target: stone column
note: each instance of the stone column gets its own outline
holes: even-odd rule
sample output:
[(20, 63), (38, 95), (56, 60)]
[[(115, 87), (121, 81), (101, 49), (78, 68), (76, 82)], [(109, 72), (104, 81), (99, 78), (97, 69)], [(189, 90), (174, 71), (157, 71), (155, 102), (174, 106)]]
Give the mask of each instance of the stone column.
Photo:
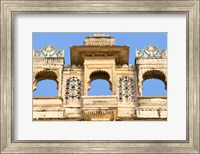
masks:
[(112, 82), (111, 80), (112, 84), (112, 95), (116, 95), (116, 81), (115, 68), (115, 64), (113, 64), (112, 67)]
[(84, 78), (83, 87), (84, 87), (83, 91), (83, 95), (86, 96), (88, 95), (89, 82), (88, 84), (89, 81), (88, 78), (89, 78), (89, 74), (87, 69), (87, 65), (85, 63), (84, 65), (84, 75), (83, 73)]

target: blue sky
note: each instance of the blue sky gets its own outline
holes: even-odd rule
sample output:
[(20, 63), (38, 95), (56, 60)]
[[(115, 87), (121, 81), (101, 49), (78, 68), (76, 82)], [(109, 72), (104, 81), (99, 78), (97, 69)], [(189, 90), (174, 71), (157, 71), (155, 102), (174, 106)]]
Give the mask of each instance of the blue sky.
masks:
[[(158, 32), (154, 33), (134, 32), (129, 33), (121, 32), (115, 32), (117, 33), (109, 32), (99, 32), (101, 33), (107, 34), (115, 38), (115, 45), (129, 45), (129, 64), (134, 64), (135, 58), (135, 49), (143, 49), (149, 45), (153, 45), (162, 50), (167, 48), (167, 33), (163, 32), (164, 33)], [(64, 55), (65, 59), (65, 65), (70, 64), (70, 45), (83, 45), (83, 39), (88, 36), (95, 34), (91, 32), (90, 33), (74, 32), (62, 32), (56, 33), (49, 32), (51, 33), (34, 32), (32, 36), (33, 36), (33, 49), (39, 50), (45, 46), (50, 45), (54, 46), (58, 50), (63, 50), (65, 51)], [(143, 96), (166, 96), (167, 94), (166, 90), (164, 89), (164, 85), (162, 81), (153, 79), (144, 81), (143, 86)], [(45, 80), (37, 83), (37, 90), (33, 92), (33, 96), (57, 96), (56, 83), (57, 82), (49, 80)], [(91, 83), (91, 90), (89, 91), (89, 95), (111, 95), (111, 91), (109, 90), (109, 86), (107, 82), (103, 80), (96, 80)], [(99, 87), (97, 88), (94, 87)]]

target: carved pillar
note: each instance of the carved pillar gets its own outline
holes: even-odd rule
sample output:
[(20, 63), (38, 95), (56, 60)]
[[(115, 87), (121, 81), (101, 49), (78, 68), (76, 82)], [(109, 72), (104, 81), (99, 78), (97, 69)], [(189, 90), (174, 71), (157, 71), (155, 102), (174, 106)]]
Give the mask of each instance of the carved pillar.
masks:
[(164, 69), (163, 73), (165, 74), (165, 81), (166, 85), (165, 83), (165, 88), (167, 91), (167, 84), (168, 78), (167, 73), (167, 69)]
[(87, 69), (87, 65), (85, 63), (84, 66), (84, 84), (83, 82), (84, 87), (83, 91), (83, 95), (86, 96), (88, 95), (89, 83), (88, 84), (89, 80), (89, 73)]
[(57, 74), (58, 76), (57, 81), (58, 79), (58, 96), (62, 96), (62, 69), (63, 68), (59, 69)]
[(139, 95), (142, 96), (142, 92), (143, 86), (142, 88), (143, 76), (143, 70), (142, 72), (140, 68), (138, 71), (138, 87)]
[(116, 81), (115, 68), (115, 64), (113, 64), (112, 67), (112, 82), (111, 80), (112, 86), (112, 94), (115, 95), (116, 95)]

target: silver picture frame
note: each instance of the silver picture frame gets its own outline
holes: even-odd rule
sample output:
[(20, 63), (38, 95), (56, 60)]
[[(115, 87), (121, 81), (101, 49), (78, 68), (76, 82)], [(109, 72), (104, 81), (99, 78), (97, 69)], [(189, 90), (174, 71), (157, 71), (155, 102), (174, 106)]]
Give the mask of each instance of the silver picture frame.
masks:
[[(0, 97), (1, 101), (1, 153), (200, 153), (200, 141), (199, 134), (200, 130), (199, 113), (199, 65), (199, 27), (200, 29), (199, 18), (200, 10), (199, 8), (200, 0), (186, 0), (182, 1), (176, 0), (147, 0), (143, 1), (137, 0), (128, 0), (124, 1), (120, 0), (109, 1), (89, 0), (82, 1), (64, 0), (42, 0), (38, 1), (32, 0), (1, 0), (1, 75), (0, 73), (1, 81), (1, 93)], [(29, 141), (31, 140), (18, 141), (14, 140), (13, 136), (14, 128), (13, 122), (14, 94), (15, 96), (14, 85), (15, 80), (13, 74), (14, 70), (13, 63), (14, 56), (13, 49), (14, 49), (13, 42), (14, 38), (13, 31), (15, 14), (19, 14), (32, 13), (30, 14), (38, 13), (51, 13), (55, 14), (60, 13), (105, 13), (148, 14), (186, 14), (187, 18), (186, 47), (187, 57), (186, 62), (187, 64), (186, 69), (186, 92), (187, 98), (186, 102), (187, 108), (186, 128), (187, 139), (183, 141), (181, 140), (145, 140), (137, 141), (123, 140), (119, 141), (103, 140), (97, 140), (53, 141)]]

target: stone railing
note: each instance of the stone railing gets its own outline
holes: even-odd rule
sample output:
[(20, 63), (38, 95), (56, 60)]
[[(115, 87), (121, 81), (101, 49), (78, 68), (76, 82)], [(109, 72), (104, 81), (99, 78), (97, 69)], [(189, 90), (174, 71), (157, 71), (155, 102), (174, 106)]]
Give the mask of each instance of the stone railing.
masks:
[(161, 96), (141, 96), (143, 97), (138, 97), (138, 100), (139, 106), (153, 106), (157, 105), (162, 106), (166, 106), (167, 102), (167, 97)]
[(102, 121), (111, 120), (116, 120), (117, 112), (117, 96), (85, 96), (81, 97), (83, 98), (83, 118), (86, 120), (95, 120), (99, 121), (104, 120)]
[(144, 97), (144, 96), (142, 97), (138, 97), (139, 105), (136, 109), (136, 117), (139, 118), (157, 118), (166, 119), (167, 117), (167, 97), (157, 96), (148, 96)]
[(60, 97), (33, 97), (33, 107), (54, 107), (58, 106), (56, 107), (62, 106), (63, 102), (62, 98)]
[(115, 96), (82, 96), (83, 102), (83, 107), (117, 107), (117, 98), (119, 97)]
[(63, 118), (63, 114), (62, 99), (61, 97), (34, 97), (33, 100), (33, 120), (42, 119), (54, 119), (56, 118), (61, 119)]

